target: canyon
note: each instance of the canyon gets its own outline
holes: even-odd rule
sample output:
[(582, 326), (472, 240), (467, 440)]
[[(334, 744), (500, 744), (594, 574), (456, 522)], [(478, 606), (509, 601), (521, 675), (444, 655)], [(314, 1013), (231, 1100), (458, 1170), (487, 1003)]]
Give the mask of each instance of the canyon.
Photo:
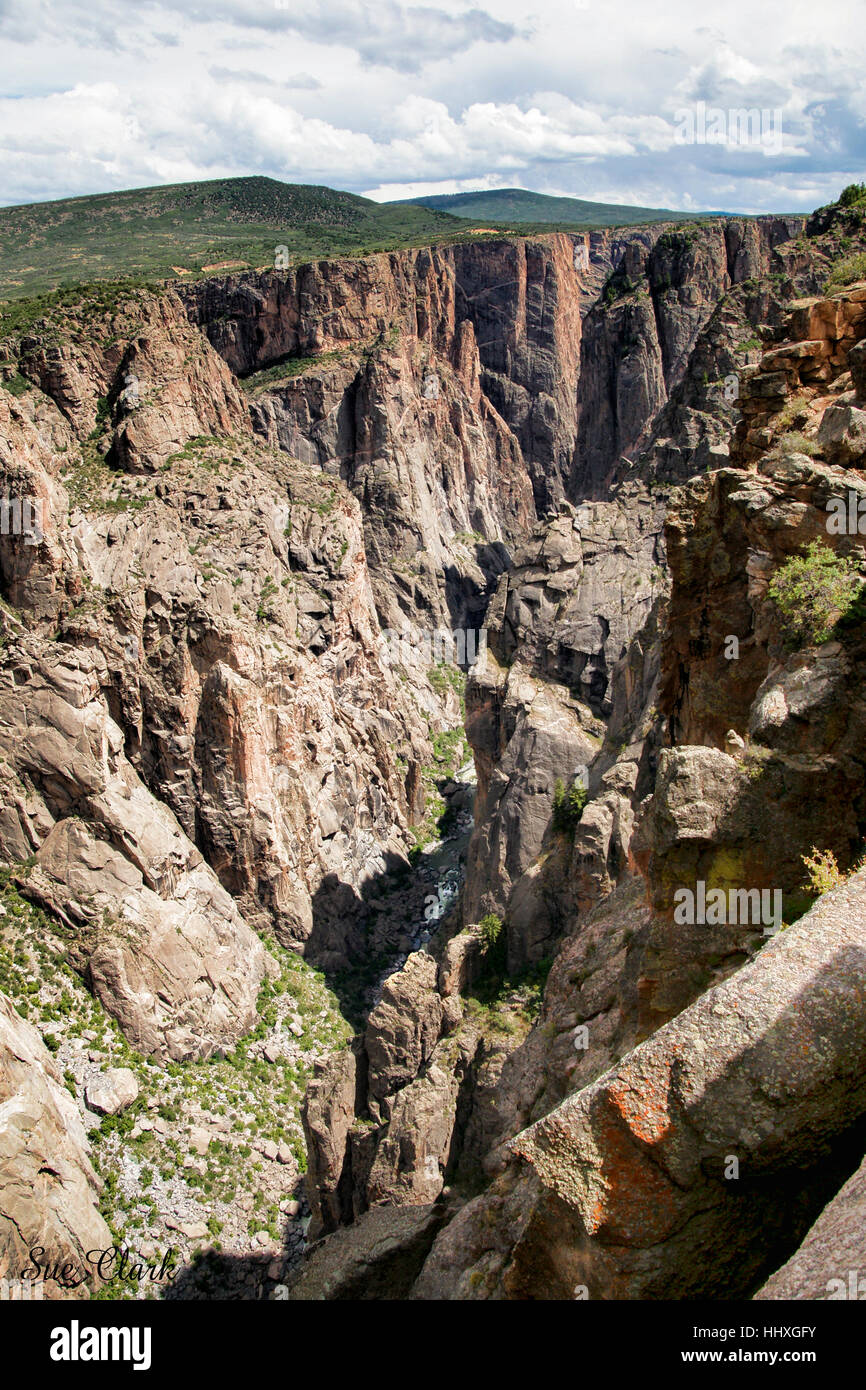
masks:
[[(39, 502), (40, 536), (0, 534), (0, 968), (0, 1274), (20, 1278), (33, 1243), (74, 1260), (115, 1240), (177, 1247), (179, 1274), (167, 1297), (494, 1299), (813, 1298), (866, 1255), (859, 1221), (838, 1271), (828, 1231), (856, 1206), (866, 1139), (866, 956), (864, 610), (838, 602), (827, 631), (793, 637), (778, 578), (815, 543), (862, 582), (860, 533), (826, 527), (834, 498), (866, 500), (866, 283), (837, 269), (866, 248), (863, 212), (840, 204), (813, 214), (485, 238), (273, 270), (243, 271), (48, 308), (0, 342), (0, 492)], [(785, 927), (679, 919), (676, 894), (695, 885), (781, 894)], [(87, 1104), (88, 1089), (119, 1063), (132, 1071), (136, 1095), (105, 1120)], [(431, 633), (485, 632), (476, 664), (430, 660)], [(834, 871), (809, 885), (805, 859), (818, 854)]]

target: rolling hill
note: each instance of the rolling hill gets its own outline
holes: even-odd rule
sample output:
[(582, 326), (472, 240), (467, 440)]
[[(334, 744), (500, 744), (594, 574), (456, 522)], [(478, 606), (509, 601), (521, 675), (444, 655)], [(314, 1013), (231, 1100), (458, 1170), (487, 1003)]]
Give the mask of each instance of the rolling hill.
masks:
[[(648, 222), (693, 220), (696, 215), (663, 209), (585, 201), (577, 198), (551, 196), (520, 189), (498, 189), (449, 195), (422, 196), (412, 200), (415, 204), (476, 222), (516, 224), (566, 224), (580, 228), (630, 225)], [(394, 207), (404, 206), (407, 199), (388, 205)], [(701, 213), (696, 216), (721, 215), (716, 213)]]
[(134, 190), (0, 208), (0, 299), (20, 298), (83, 282), (124, 277), (156, 280), (186, 272), (192, 279), (228, 262), (241, 268), (273, 264), (276, 245), (287, 246), (291, 262), (424, 243), (463, 233), (465, 224), (446, 213), (413, 205), (383, 205), (358, 196), (320, 186), (287, 184), (257, 176)]

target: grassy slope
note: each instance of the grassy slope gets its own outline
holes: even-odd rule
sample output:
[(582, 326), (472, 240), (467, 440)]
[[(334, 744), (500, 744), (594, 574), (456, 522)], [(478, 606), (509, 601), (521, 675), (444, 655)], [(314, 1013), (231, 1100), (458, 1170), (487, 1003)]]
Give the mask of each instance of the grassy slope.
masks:
[(205, 266), (236, 260), (250, 267), (273, 266), (276, 246), (285, 245), (293, 262), (428, 242), (460, 234), (464, 226), (446, 213), (410, 205), (389, 206), (323, 187), (284, 184), (263, 176), (136, 190), (0, 209), (0, 299), (15, 299), (69, 285), (121, 276), (153, 280), (174, 276), (178, 267), (199, 275)]

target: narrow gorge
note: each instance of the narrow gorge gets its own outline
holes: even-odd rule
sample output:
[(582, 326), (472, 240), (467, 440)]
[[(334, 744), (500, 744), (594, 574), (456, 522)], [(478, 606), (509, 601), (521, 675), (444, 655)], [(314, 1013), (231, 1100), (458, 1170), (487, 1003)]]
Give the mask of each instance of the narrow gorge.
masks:
[[(817, 1298), (839, 1271), (823, 1230), (857, 1209), (866, 1143), (866, 706), (863, 701), (866, 468), (866, 210), (839, 202), (806, 217), (725, 218), (529, 236), (482, 232), (455, 242), (141, 287), (117, 283), (58, 296), (0, 323), (0, 493), (30, 500), (31, 523), (0, 534), (0, 1110), (0, 1266), (20, 1278), (37, 1245), (84, 1271), (87, 1251), (119, 1243), (178, 1256), (167, 1298), (495, 1300)], [(695, 888), (782, 908), (739, 920), (680, 910)], [(866, 1267), (866, 1226), (854, 1220), (847, 1265)], [(85, 1276), (45, 1297), (87, 1297), (100, 1289)], [(804, 600), (794, 581), (817, 571), (826, 582)], [(114, 1271), (109, 1296), (143, 1296)], [(855, 525), (829, 526), (838, 498)]]

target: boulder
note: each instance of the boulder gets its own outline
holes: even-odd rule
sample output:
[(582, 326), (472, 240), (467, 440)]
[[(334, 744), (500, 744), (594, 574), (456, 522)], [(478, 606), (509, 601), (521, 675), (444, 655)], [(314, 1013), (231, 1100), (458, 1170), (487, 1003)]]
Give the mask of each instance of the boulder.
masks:
[(113, 1068), (88, 1082), (85, 1091), (85, 1097), (88, 1108), (103, 1115), (112, 1115), (123, 1112), (138, 1098), (139, 1086), (134, 1073), (127, 1068)]
[(866, 339), (862, 339), (851, 348), (848, 353), (848, 363), (851, 371), (854, 390), (856, 399), (861, 402), (866, 402)]
[(817, 440), (829, 462), (845, 467), (860, 466), (866, 453), (866, 411), (851, 404), (839, 404), (827, 406), (818, 429)]
[(300, 1274), (290, 1289), (289, 1301), (352, 1300), (392, 1300), (405, 1298), (437, 1234), (447, 1219), (449, 1210), (443, 1205), (430, 1204), (393, 1209), (386, 1207), (375, 1208), (359, 1218), (353, 1225), (326, 1237), (311, 1248)]

